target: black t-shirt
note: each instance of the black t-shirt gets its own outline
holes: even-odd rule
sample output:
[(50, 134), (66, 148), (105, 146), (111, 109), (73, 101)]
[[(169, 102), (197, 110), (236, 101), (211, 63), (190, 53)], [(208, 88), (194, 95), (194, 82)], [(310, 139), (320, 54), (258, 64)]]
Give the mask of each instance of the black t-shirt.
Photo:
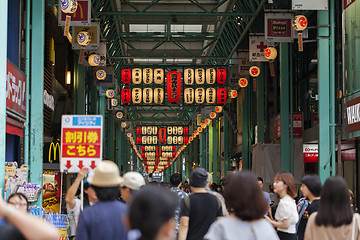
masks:
[(185, 203), (184, 198), (181, 202), (181, 211), (180, 216), (189, 216), (189, 227), (187, 236), (187, 240), (196, 240), (203, 239), (209, 228), (211, 224), (215, 221), (218, 216), (223, 216), (222, 210), (217, 197), (211, 194), (207, 193), (194, 193), (189, 195), (190, 201), (190, 213)]
[(0, 225), (0, 239), (15, 240), (25, 240), (25, 239), (22, 234), (21, 234), (17, 228), (10, 224), (6, 223)]
[(311, 204), (310, 203), (304, 212), (304, 213), (301, 217), (300, 222), (298, 227), (298, 231), (297, 236), (298, 236), (298, 240), (303, 240), (304, 238), (305, 229), (310, 215), (318, 210), (320, 202), (320, 200), (314, 200)]

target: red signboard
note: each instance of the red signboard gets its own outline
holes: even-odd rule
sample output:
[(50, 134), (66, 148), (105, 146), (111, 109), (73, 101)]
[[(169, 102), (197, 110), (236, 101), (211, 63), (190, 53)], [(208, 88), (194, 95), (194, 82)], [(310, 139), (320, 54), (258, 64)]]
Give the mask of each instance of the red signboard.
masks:
[(355, 0), (344, 0), (344, 10), (350, 6), (351, 4), (355, 2)]
[(304, 144), (303, 147), (303, 157), (304, 163), (317, 163), (318, 161), (318, 144)]
[(6, 107), (15, 111), (21, 115), (25, 117), (26, 117), (26, 76), (19, 70), (9, 61), (7, 61), (7, 67), (6, 90)]
[(267, 36), (270, 37), (289, 37), (293, 36), (291, 34), (292, 29), (291, 28), (291, 19), (286, 19), (288, 18), (282, 19), (276, 19), (268, 18), (267, 31)]
[[(89, 7), (92, 7), (88, 5), (92, 4), (87, 0), (78, 0), (77, 2), (78, 4), (77, 9), (75, 13), (71, 14), (71, 21), (86, 22), (88, 22), (90, 18), (89, 14)], [(66, 14), (62, 12), (61, 13), (61, 21), (65, 21), (66, 19)]]
[(179, 72), (175, 71), (169, 71), (171, 72), (167, 73), (167, 96), (168, 100), (172, 103), (176, 103), (180, 101), (181, 93), (181, 75)]
[(123, 84), (129, 84), (131, 81), (131, 70), (129, 69), (123, 69), (121, 72), (121, 79)]
[[(301, 112), (299, 113), (293, 113), (293, 136), (302, 136), (303, 130), (303, 113)], [(281, 134), (281, 123), (280, 114), (279, 114), (274, 117), (274, 139), (280, 138)], [(289, 135), (290, 133), (290, 123), (289, 125)], [(289, 117), (289, 122), (290, 120), (290, 115)]]
[(100, 158), (101, 138), (101, 128), (94, 129), (90, 128), (63, 128), (62, 143), (62, 158)]

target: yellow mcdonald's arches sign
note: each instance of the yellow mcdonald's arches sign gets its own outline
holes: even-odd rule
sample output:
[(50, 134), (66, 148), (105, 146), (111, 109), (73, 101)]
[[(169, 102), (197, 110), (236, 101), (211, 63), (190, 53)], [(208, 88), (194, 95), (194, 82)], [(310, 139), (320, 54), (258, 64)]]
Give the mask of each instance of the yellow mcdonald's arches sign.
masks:
[(79, 10), (80, 14), (80, 18), (82, 19), (84, 16), (83, 8), (81, 4), (78, 4), (78, 9), (73, 15), (74, 18), (76, 18), (76, 14)]
[(53, 160), (56, 160), (57, 156), (57, 148), (59, 152), (59, 156), (60, 154), (60, 145), (57, 141), (57, 143), (51, 142), (49, 149), (48, 157), (48, 161), (51, 162), (51, 153), (53, 153), (53, 158), (54, 156)]

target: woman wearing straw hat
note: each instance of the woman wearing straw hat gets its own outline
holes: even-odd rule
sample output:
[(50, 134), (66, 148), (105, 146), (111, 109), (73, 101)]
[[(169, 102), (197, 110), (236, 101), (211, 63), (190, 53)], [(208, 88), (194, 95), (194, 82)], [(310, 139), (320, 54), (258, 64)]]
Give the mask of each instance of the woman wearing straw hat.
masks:
[(120, 176), (118, 166), (112, 161), (105, 160), (100, 162), (96, 168), (93, 176), (88, 178), (88, 182), (91, 184), (97, 195), (99, 202), (90, 208), (86, 208), (80, 215), (76, 233), (76, 240), (106, 239), (110, 239), (114, 240), (119, 239), (126, 239), (127, 235), (127, 230), (125, 227), (123, 222), (127, 212), (127, 205), (117, 200), (120, 193), (120, 187), (119, 187), (123, 180)]

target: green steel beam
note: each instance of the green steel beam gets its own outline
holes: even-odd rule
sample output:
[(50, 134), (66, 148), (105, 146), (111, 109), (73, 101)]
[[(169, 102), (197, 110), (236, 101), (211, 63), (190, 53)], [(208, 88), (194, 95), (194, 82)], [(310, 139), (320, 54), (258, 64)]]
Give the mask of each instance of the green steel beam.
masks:
[[(31, 34), (30, 36), (31, 28), (31, 3), (30, 1), (26, 1), (26, 34), (25, 45), (26, 43), (25, 50), (25, 64), (26, 86), (26, 117), (24, 135), (24, 164), (28, 166), (29, 166), (30, 152), (29, 153), (30, 135), (29, 136), (30, 131), (29, 125), (30, 119), (30, 88), (29, 90), (30, 82), (30, 52)], [(4, 22), (4, 26), (7, 26), (7, 23)], [(6, 46), (6, 44), (1, 44), (2, 46)], [(3, 179), (1, 175), (0, 173), (0, 179)], [(1, 36), (0, 37), (2, 39), (6, 39)], [(1, 181), (0, 183), (0, 187), (2, 187)], [(2, 172), (1, 168), (0, 167), (0, 172)], [(5, 9), (8, 8), (4, 6)], [(1, 96), (0, 99), (2, 99)], [(1, 57), (1, 52), (0, 55)]]
[(206, 135), (204, 130), (199, 136), (200, 140), (200, 167), (206, 169), (206, 153), (207, 155), (206, 150)]
[(192, 53), (179, 42), (173, 39), (171, 41), (186, 53), (190, 56), (193, 57), (195, 57)]
[[(224, 152), (224, 177), (226, 177), (228, 173), (229, 170), (230, 172), (230, 166), (231, 158), (230, 154), (231, 148), (231, 144), (230, 140), (231, 140), (230, 136), (231, 132), (230, 127), (230, 123), (227, 114), (224, 114), (224, 116), (222, 119), (224, 123), (224, 133), (223, 138), (224, 148), (223, 146)], [(218, 127), (219, 129), (219, 126)]]
[(223, 0), (217, 4), (214, 8), (210, 10), (211, 14), (212, 12), (216, 12), (214, 11), (216, 10), (222, 5), (229, 0)]
[(214, 151), (215, 146), (214, 145), (214, 128), (213, 123), (215, 119), (209, 124), (208, 128), (209, 130), (208, 140), (209, 144), (209, 152), (208, 154), (209, 158), (209, 162), (208, 169), (209, 173), (213, 173), (213, 169), (214, 155), (215, 154)]
[(193, 4), (197, 6), (202, 10), (203, 10), (204, 13), (208, 13), (209, 11), (196, 0), (187, 0), (189, 1), (193, 3)]
[(137, 54), (142, 55), (142, 54), (139, 50), (126, 40), (124, 38), (120, 37), (121, 41), (122, 41), (136, 52)]
[(281, 130), (281, 171), (290, 171), (290, 162), (289, 147), (290, 149), (289, 140), (290, 142), (289, 135), (289, 43), (280, 43), (280, 108)]
[(234, 17), (239, 16), (254, 16), (254, 13), (244, 12), (211, 12), (207, 13), (201, 12), (153, 12), (138, 12), (118, 11), (120, 12), (114, 11), (107, 11), (102, 12), (96, 12), (95, 14), (99, 16), (107, 15), (118, 16), (137, 16), (141, 17), (148, 16), (156, 16), (154, 17), (163, 16), (189, 16), (204, 17), (223, 16), (227, 17), (234, 16)]
[(123, 37), (124, 36), (132, 36), (147, 37), (152, 36), (156, 37), (163, 36), (171, 36), (178, 35), (196, 37), (217, 36), (220, 34), (216, 33), (210, 33), (212, 32), (206, 33), (188, 32), (171, 32), (170, 29), (166, 32), (123, 32), (116, 34)]
[[(31, 152), (29, 168), (29, 181), (34, 184), (38, 184), (42, 187), (43, 163), (43, 128), (44, 122), (43, 111), (44, 105), (42, 95), (43, 97), (44, 85), (44, 61), (45, 17), (45, 0), (32, 1), (32, 32), (31, 51), (32, 49), (31, 58), (31, 87), (30, 126), (31, 130), (30, 139), (30, 146)], [(37, 206), (42, 206), (42, 195), (40, 195), (36, 204)]]
[(318, 11), (317, 15), (318, 25), (319, 26), (318, 31), (318, 66), (319, 88), (319, 173), (320, 179), (324, 182), (331, 174), (331, 167), (332, 160), (335, 156), (331, 156), (331, 145), (330, 140), (331, 136), (330, 127), (330, 85), (329, 81), (330, 77), (330, 46), (329, 11), (327, 10), (325, 11)]
[(158, 48), (163, 44), (165, 43), (165, 41), (161, 41), (159, 42), (150, 50), (144, 55), (147, 56), (152, 53), (152, 52)]
[(107, 135), (108, 141), (108, 157), (111, 161), (115, 161), (115, 151), (116, 147), (115, 140), (115, 130), (116, 132), (115, 125), (114, 113), (113, 111), (109, 111), (108, 114), (108, 131)]
[(154, 0), (141, 11), (144, 12), (146, 11), (158, 2), (161, 0)]
[(245, 170), (251, 170), (251, 149), (250, 149), (252, 142), (252, 116), (251, 112), (252, 106), (252, 94), (253, 82), (254, 81), (250, 80), (248, 85), (244, 90), (244, 94), (245, 94), (242, 106), (243, 106), (242, 124), (242, 168)]
[(133, 8), (136, 12), (140, 12), (140, 11), (133, 3), (132, 4), (130, 0), (125, 0), (126, 3), (130, 5), (129, 6)]
[[(198, 23), (209, 22), (214, 22), (212, 23), (219, 22), (231, 22), (235, 20), (233, 19), (218, 19), (215, 17), (211, 18), (190, 18), (192, 19), (184, 18), (177, 18), (177, 22), (179, 23), (188, 22)], [(113, 21), (130, 22), (167, 22), (172, 19), (170, 15), (169, 18), (153, 18), (155, 19), (149, 18), (119, 18), (113, 19)]]
[[(0, 78), (2, 79), (0, 82), (0, 99), (2, 103), (0, 106), (0, 188), (4, 190), (5, 174), (6, 148), (6, 103), (7, 95), (6, 97), (7, 71), (7, 46), (8, 44), (7, 39), (8, 13), (8, 1), (4, 1), (0, 10), (0, 20), (3, 26), (0, 32), (0, 45), (4, 47), (0, 47)], [(0, 194), (3, 197), (3, 190)], [(29, 88), (27, 84), (27, 92)]]
[[(219, 177), (219, 166), (218, 162), (219, 158), (219, 147), (218, 149), (219, 143), (219, 135), (218, 124), (219, 120), (217, 118), (213, 120), (211, 124), (213, 125), (213, 147), (212, 145), (213, 151), (213, 177), (212, 181), (215, 183), (218, 183)], [(209, 150), (211, 149), (210, 145), (210, 141), (209, 144)]]

